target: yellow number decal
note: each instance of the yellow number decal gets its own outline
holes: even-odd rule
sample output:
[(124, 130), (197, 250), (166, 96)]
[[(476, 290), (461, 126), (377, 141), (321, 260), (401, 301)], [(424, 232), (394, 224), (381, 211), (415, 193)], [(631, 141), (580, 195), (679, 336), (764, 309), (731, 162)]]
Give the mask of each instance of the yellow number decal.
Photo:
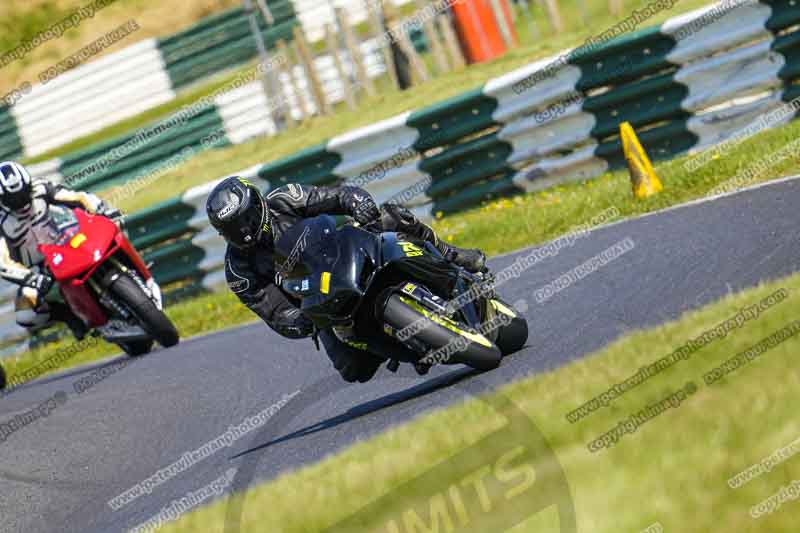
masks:
[(415, 257), (423, 255), (423, 251), (416, 245), (410, 242), (405, 241), (401, 241), (397, 243), (402, 248), (404, 252), (407, 257)]
[(328, 294), (330, 290), (331, 273), (327, 272), (323, 272), (321, 276), (320, 285), (320, 291), (324, 294)]
[(84, 234), (80, 233), (78, 233), (72, 238), (70, 242), (70, 246), (74, 249), (76, 249), (80, 247), (87, 239), (87, 238)]

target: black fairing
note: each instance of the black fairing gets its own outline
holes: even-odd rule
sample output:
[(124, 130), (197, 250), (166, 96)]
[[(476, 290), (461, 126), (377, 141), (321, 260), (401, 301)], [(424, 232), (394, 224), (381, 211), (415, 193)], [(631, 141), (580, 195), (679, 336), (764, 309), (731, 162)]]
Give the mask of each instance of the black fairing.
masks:
[[(276, 268), (284, 277), (282, 288), (291, 295), (300, 299), (302, 312), (321, 329), (337, 325), (354, 325), (359, 336), (375, 338), (383, 337), (382, 326), (375, 318), (375, 308), (383, 303), (378, 300), (388, 288), (410, 281), (423, 285), (443, 298), (450, 297), (459, 279), (459, 270), (444, 259), (432, 245), (389, 232), (378, 235), (349, 225), (337, 229), (335, 218), (326, 215), (302, 220), (290, 228), (275, 245)], [(408, 254), (404, 247), (412, 243), (422, 253)]]
[[(411, 239), (407, 239), (401, 234), (388, 232), (381, 234), (382, 263), (385, 267), (391, 264), (391, 271), (393, 275), (400, 275), (401, 279), (393, 283), (387, 283), (387, 285), (394, 285), (401, 282), (411, 280), (426, 286), (435, 293), (444, 298), (450, 295), (458, 279), (458, 269), (442, 257), (441, 253), (429, 243)], [(418, 256), (407, 256), (399, 243), (411, 242), (424, 249), (426, 253)]]

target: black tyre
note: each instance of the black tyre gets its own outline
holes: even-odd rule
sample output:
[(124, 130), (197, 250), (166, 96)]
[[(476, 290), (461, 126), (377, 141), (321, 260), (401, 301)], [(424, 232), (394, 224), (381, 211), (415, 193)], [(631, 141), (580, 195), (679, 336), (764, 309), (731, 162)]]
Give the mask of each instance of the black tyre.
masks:
[(7, 384), (7, 380), (6, 373), (2, 365), (0, 365), (0, 390), (2, 390), (6, 388)]
[(495, 342), (500, 349), (504, 356), (518, 351), (526, 344), (528, 337), (528, 324), (524, 317), (512, 306), (496, 299), (489, 302), (494, 306), (497, 313), (502, 313), (511, 317), (511, 321), (499, 329), (497, 338)]
[(124, 304), (137, 320), (140, 326), (162, 346), (169, 347), (176, 345), (179, 341), (178, 331), (164, 313), (157, 308), (133, 279), (126, 275), (121, 275), (111, 284), (110, 289), (115, 296)]
[(440, 362), (461, 363), (482, 371), (492, 370), (498, 366), (502, 358), (501, 351), (490, 341), (485, 336), (464, 330), (462, 325), (445, 316), (435, 314), (421, 306), (411, 298), (400, 294), (393, 294), (389, 298), (384, 309), (383, 320), (397, 330), (401, 330), (413, 324), (421, 324), (421, 327), (413, 327), (416, 331), (413, 337), (431, 348), (429, 354), (437, 352), (445, 356)]
[(132, 341), (123, 343), (119, 343), (120, 348), (129, 356), (134, 357), (141, 356), (149, 353), (152, 349), (154, 342), (153, 340), (143, 340), (139, 341)]

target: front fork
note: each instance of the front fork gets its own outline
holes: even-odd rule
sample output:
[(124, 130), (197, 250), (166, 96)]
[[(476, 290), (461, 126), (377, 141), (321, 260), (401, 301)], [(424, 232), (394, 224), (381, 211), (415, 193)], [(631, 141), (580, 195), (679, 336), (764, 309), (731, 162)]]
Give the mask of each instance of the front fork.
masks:
[(151, 276), (146, 282), (142, 280), (141, 276), (138, 271), (133, 270), (113, 256), (106, 260), (114, 266), (115, 270), (105, 275), (100, 283), (90, 277), (87, 281), (97, 295), (100, 302), (103, 306), (125, 320), (130, 319), (130, 313), (124, 306), (119, 304), (109, 293), (109, 287), (122, 275), (129, 275), (142, 290), (150, 300), (152, 300), (159, 310), (163, 310), (163, 297), (159, 286)]
[[(114, 257), (110, 257), (109, 260), (121, 273), (130, 275), (131, 277), (148, 297), (156, 306), (159, 310), (163, 311), (163, 298), (160, 287), (152, 276), (146, 281), (143, 281), (141, 274), (137, 271), (129, 268), (123, 263)], [(113, 282), (116, 278), (114, 276)]]

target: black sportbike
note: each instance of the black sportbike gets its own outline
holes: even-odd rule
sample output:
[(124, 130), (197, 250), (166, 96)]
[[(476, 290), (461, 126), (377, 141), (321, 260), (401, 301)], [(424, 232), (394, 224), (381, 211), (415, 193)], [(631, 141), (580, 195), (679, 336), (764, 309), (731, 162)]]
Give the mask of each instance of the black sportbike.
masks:
[(331, 329), (342, 342), (380, 357), (389, 357), (389, 369), (396, 371), (400, 362), (413, 363), (422, 374), (435, 364), (465, 364), (482, 371), (497, 368), (503, 356), (521, 349), (527, 340), (528, 328), (525, 319), (510, 305), (500, 300), (494, 292), (492, 275), (486, 273), (472, 274), (446, 260), (434, 246), (393, 232), (374, 233), (349, 223), (337, 228), (336, 219), (326, 214), (298, 222), (276, 242), (276, 264), (284, 290), (301, 301), (301, 310), (319, 330)]

